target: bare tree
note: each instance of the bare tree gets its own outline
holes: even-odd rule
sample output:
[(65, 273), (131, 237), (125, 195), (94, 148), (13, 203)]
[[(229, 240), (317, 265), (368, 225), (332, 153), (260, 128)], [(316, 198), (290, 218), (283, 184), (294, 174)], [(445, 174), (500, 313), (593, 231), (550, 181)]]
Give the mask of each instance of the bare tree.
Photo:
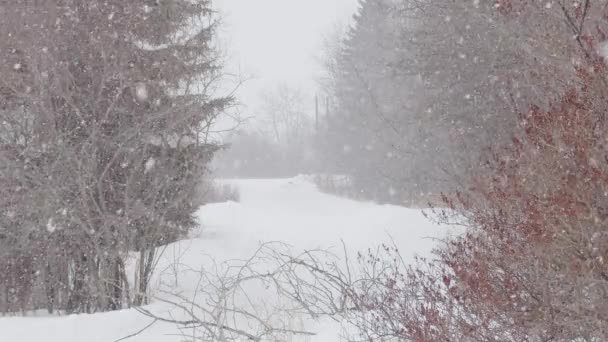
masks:
[(334, 253), (330, 250), (306, 250), (300, 253), (294, 252), (292, 246), (277, 242), (264, 244), (246, 260), (233, 260), (220, 263), (211, 258), (206, 267), (200, 270), (189, 270), (198, 280), (192, 294), (176, 293), (174, 288), (169, 286), (157, 292), (156, 300), (169, 305), (172, 309), (163, 314), (144, 308), (136, 309), (156, 322), (167, 322), (176, 324), (185, 338), (195, 341), (229, 341), (245, 339), (255, 341), (284, 340), (315, 335), (314, 323), (320, 320), (331, 320), (343, 327), (344, 336), (348, 341), (368, 340), (373, 341), (405, 336), (402, 327), (411, 322), (399, 320), (407, 315), (414, 314), (422, 300), (415, 297), (419, 287), (407, 287), (415, 282), (402, 283), (409, 266), (399, 257), (398, 250), (392, 247), (382, 246), (351, 259), (344, 245), (342, 252)]
[(205, 267), (198, 270), (191, 270), (198, 278), (193, 293), (188, 294), (178, 293), (170, 286), (159, 289), (154, 300), (171, 305), (173, 309), (167, 314), (160, 315), (145, 308), (136, 309), (155, 320), (173, 323), (179, 327), (185, 337), (198, 341), (236, 341), (245, 339), (255, 341), (278, 340), (288, 340), (294, 336), (311, 336), (315, 334), (310, 328), (310, 324), (313, 320), (334, 312), (337, 308), (329, 307), (339, 300), (339, 289), (329, 282), (320, 282), (322, 278), (315, 275), (316, 271), (324, 261), (335, 260), (331, 253), (321, 250), (307, 251), (297, 256), (289, 252), (293, 248), (283, 243), (273, 242), (264, 244), (246, 260), (234, 260), (219, 262), (210, 257)]

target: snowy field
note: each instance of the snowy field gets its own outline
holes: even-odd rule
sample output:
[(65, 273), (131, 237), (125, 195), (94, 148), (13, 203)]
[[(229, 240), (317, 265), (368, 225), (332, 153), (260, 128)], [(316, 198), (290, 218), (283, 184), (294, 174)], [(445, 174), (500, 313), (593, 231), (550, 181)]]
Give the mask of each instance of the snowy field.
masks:
[[(435, 242), (431, 237), (444, 236), (446, 228), (437, 226), (426, 220), (420, 211), (395, 206), (358, 202), (321, 193), (304, 176), (291, 179), (263, 180), (241, 180), (225, 181), (239, 188), (241, 201), (215, 204), (202, 207), (199, 212), (201, 229), (193, 234), (191, 239), (170, 245), (165, 249), (158, 266), (152, 290), (157, 300), (145, 309), (164, 317), (180, 318), (173, 307), (161, 300), (175, 297), (168, 296), (169, 292), (184, 298), (196, 298), (195, 301), (205, 301), (196, 295), (201, 283), (199, 270), (217, 265), (216, 273), (221, 273), (222, 261), (248, 258), (265, 242), (280, 241), (289, 245), (288, 249), (293, 253), (322, 248), (342, 252), (342, 240), (350, 253), (375, 247), (381, 243), (394, 241), (406, 259), (416, 254), (427, 254)], [(154, 320), (133, 309), (116, 312), (56, 317), (37, 316), (0, 318), (0, 342), (113, 342), (137, 332), (150, 324)], [(158, 321), (137, 335), (123, 340), (137, 342), (174, 342), (192, 339), (193, 331), (178, 330), (174, 324)], [(316, 335), (295, 339), (313, 341), (340, 341), (340, 329), (337, 324), (325, 322), (305, 322), (296, 318), (289, 318), (295, 322), (293, 327), (315, 331)], [(267, 302), (273, 302), (272, 294), (252, 287), (252, 294)]]

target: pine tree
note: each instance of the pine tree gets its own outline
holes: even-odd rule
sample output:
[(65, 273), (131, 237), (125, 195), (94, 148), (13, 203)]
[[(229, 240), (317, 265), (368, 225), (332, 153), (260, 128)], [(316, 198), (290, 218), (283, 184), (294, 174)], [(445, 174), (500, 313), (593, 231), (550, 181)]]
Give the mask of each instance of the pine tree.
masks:
[[(57, 307), (73, 312), (119, 309), (132, 300), (137, 304), (143, 303), (156, 247), (179, 238), (195, 224), (192, 216), (197, 206), (194, 190), (216, 148), (199, 140), (199, 129), (208, 124), (231, 102), (230, 98), (214, 97), (214, 85), (221, 71), (212, 42), (216, 26), (210, 0), (184, 1), (177, 0), (128, 2), (116, 0), (86, 2), (66, 0), (47, 1), (41, 4), (18, 0), (0, 6), (0, 30), (7, 33), (0, 44), (0, 115), (2, 119), (0, 130), (0, 181), (3, 193), (10, 194), (0, 205), (7, 214), (1, 220), (2, 244), (11, 247), (0, 259), (3, 264), (10, 266), (25, 258), (32, 263), (31, 284), (21, 284), (33, 299), (26, 301), (40, 301), (34, 288), (43, 286), (49, 308)], [(135, 250), (141, 253), (136, 298), (131, 298), (124, 265), (125, 254)], [(8, 278), (2, 286), (10, 287)]]
[(388, 0), (361, 1), (353, 26), (341, 44), (334, 67), (329, 76), (332, 80), (330, 90), (333, 107), (325, 143), (323, 147), (327, 159), (337, 164), (336, 172), (351, 174), (357, 190), (374, 199), (400, 201), (395, 196), (398, 190), (407, 197), (413, 189), (399, 188), (415, 182), (410, 163), (405, 159), (410, 156), (409, 147), (413, 142), (409, 139), (418, 138), (415, 116), (411, 106), (415, 101), (417, 80), (415, 75), (402, 64), (407, 63), (408, 53), (402, 31), (405, 20), (398, 15), (396, 2)]

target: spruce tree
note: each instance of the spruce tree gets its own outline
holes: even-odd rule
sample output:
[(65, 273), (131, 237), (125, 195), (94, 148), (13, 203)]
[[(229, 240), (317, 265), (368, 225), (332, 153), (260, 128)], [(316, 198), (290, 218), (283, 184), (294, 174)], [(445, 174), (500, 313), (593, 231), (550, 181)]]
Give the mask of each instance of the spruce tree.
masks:
[[(210, 0), (183, 1), (179, 0), (139, 1), (104, 0), (100, 1), (53, 0), (38, 3), (24, 0), (0, 4), (0, 32), (4, 33), (0, 48), (0, 184), (6, 197), (0, 204), (6, 215), (0, 219), (1, 243), (5, 251), (0, 258), (2, 266), (29, 265), (28, 279), (7, 274), (0, 285), (7, 288), (15, 282), (24, 289), (18, 297), (25, 303), (45, 302), (49, 309), (60, 308), (74, 313), (119, 309), (129, 302), (143, 304), (156, 247), (179, 238), (195, 224), (193, 214), (197, 207), (194, 191), (216, 147), (203, 142), (199, 134), (200, 128), (210, 123), (232, 100), (227, 97), (217, 97), (215, 85), (221, 71), (213, 44), (216, 25)], [(129, 291), (124, 261), (129, 251), (140, 251), (139, 269), (134, 297)], [(9, 305), (16, 299), (7, 295), (5, 300)]]

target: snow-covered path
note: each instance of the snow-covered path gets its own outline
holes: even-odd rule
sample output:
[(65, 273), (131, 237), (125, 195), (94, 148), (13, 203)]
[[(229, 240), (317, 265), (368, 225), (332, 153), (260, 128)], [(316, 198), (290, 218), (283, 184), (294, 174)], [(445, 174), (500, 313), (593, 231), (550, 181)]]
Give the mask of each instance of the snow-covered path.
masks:
[[(320, 193), (304, 176), (291, 179), (267, 180), (239, 180), (225, 181), (238, 187), (241, 199), (239, 203), (230, 202), (209, 205), (201, 208), (199, 214), (201, 229), (193, 233), (192, 238), (172, 245), (165, 251), (159, 265), (162, 275), (158, 276), (154, 288), (167, 283), (167, 278), (174, 279), (179, 291), (186, 294), (193, 292), (197, 280), (190, 275), (182, 272), (168, 272), (172, 265), (178, 264), (194, 269), (199, 269), (210, 255), (217, 261), (249, 257), (263, 242), (281, 241), (291, 245), (294, 251), (318, 248), (341, 248), (342, 240), (350, 251), (364, 250), (384, 242), (394, 241), (406, 258), (418, 254), (427, 254), (434, 244), (433, 240), (425, 237), (445, 235), (445, 228), (436, 226), (425, 219), (420, 211), (401, 207), (359, 202)], [(14, 317), (0, 318), (0, 342), (112, 342), (137, 331), (149, 324), (151, 320), (134, 310), (125, 310), (117, 312), (89, 315), (54, 317)], [(142, 342), (175, 342), (184, 340), (182, 336), (177, 336), (175, 327), (167, 323), (156, 323), (151, 328), (125, 341)], [(312, 336), (309, 341), (339, 341), (338, 332), (321, 328), (324, 337)], [(164, 312), (166, 306), (156, 303), (148, 307), (155, 312)]]
[(234, 250), (237, 245), (243, 252), (250, 253), (260, 242), (271, 241), (282, 241), (301, 249), (308, 248), (339, 246), (342, 240), (353, 250), (363, 250), (394, 239), (405, 253), (426, 253), (433, 245), (433, 241), (425, 237), (437, 236), (440, 228), (429, 222), (419, 210), (387, 205), (380, 205), (355, 201), (337, 197), (319, 192), (314, 185), (303, 176), (291, 179), (251, 180), (241, 180), (229, 181), (240, 189), (240, 203), (225, 203), (210, 205), (201, 209), (200, 218), (204, 234), (219, 235), (218, 254), (226, 253), (222, 249)]

